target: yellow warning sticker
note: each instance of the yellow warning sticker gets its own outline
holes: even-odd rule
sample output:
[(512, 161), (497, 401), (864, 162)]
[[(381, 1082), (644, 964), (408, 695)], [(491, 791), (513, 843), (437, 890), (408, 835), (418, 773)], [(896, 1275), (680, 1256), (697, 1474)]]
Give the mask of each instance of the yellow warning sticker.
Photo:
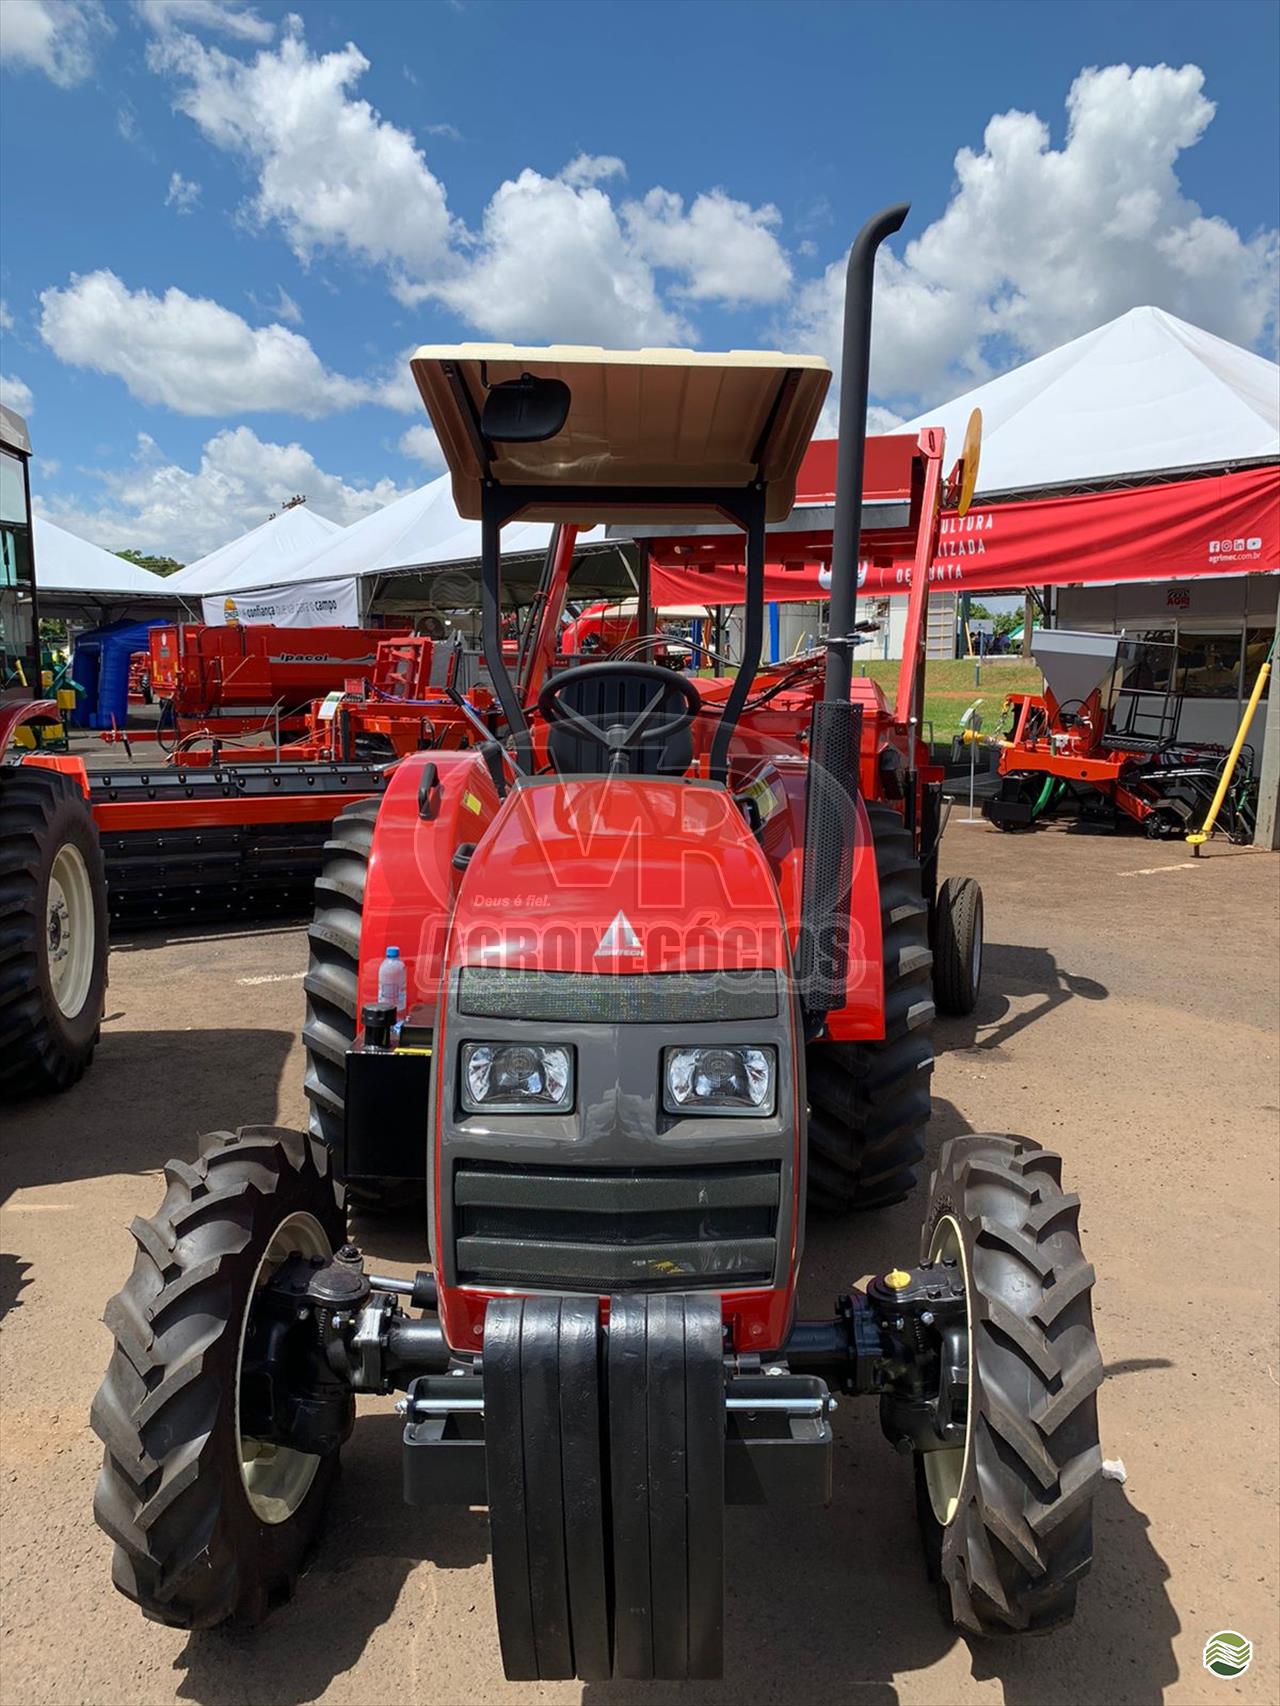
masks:
[(482, 810), (481, 800), (470, 791), (465, 791), (461, 800), (463, 807), (474, 814), (480, 814)]

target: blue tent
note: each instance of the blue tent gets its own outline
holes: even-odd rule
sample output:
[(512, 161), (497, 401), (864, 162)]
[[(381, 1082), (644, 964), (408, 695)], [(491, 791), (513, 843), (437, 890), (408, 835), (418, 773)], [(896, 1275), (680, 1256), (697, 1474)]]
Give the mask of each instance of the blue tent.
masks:
[(73, 719), (80, 726), (97, 729), (125, 726), (128, 712), (128, 692), (130, 661), (133, 653), (147, 650), (149, 630), (154, 624), (121, 620), (78, 635), (75, 641), (71, 674), (79, 691)]

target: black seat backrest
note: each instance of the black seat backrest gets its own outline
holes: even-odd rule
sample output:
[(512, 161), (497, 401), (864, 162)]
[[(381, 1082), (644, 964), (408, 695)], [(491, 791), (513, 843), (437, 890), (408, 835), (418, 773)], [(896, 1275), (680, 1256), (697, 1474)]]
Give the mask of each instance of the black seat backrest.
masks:
[[(650, 703), (658, 689), (655, 682), (602, 675), (567, 686), (562, 701), (567, 709), (604, 728), (633, 721)], [(646, 739), (625, 755), (626, 773), (637, 775), (683, 775), (693, 761), (692, 730), (686, 728), (667, 738)], [(548, 748), (555, 770), (562, 775), (602, 774), (609, 772), (611, 756), (606, 747), (580, 736), (564, 724), (551, 724), (548, 736)], [(675, 683), (653, 714), (655, 723), (686, 711), (686, 702)]]

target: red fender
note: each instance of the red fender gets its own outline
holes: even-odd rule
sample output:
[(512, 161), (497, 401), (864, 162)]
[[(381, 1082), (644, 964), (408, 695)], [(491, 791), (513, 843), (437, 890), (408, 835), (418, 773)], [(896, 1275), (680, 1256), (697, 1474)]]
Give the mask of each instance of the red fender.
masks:
[[(398, 945), (406, 969), (408, 1002), (418, 1023), (433, 1025), (448, 934), (462, 873), (453, 867), (453, 856), (460, 844), (480, 842), (502, 804), (486, 765), (474, 750), (415, 753), (405, 758), (394, 771), (380, 805), (373, 838), (362, 916), (358, 1002), (362, 1004), (377, 1000), (378, 969), (388, 945)], [(432, 815), (424, 819), (419, 808), (419, 791), (426, 766), (435, 765), (439, 786), (429, 805)]]

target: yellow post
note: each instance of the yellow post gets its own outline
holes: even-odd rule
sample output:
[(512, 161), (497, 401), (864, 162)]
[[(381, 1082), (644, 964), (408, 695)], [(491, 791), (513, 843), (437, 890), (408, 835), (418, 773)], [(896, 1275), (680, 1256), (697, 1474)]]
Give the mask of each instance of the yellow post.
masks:
[(1232, 778), (1255, 711), (1265, 690), (1272, 666), (1274, 643), (1261, 667), (1234, 742), (1224, 765), (1220, 780), (1208, 813), (1200, 830), (1188, 833), (1185, 840), (1192, 848), (1194, 856), (1199, 856), (1200, 848), (1212, 835), (1216, 820)]

